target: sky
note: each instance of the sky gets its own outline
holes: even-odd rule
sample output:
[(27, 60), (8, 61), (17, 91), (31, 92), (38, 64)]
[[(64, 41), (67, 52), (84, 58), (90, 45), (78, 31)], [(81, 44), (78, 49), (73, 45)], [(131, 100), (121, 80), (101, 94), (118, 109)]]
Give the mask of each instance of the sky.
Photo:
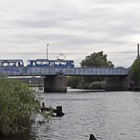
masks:
[(128, 67), (132, 64), (137, 56), (137, 45), (140, 41), (140, 0), (73, 0), (21, 0), (5, 0), (0, 2), (0, 59), (23, 59), (26, 64), (28, 59), (37, 59), (41, 58), (45, 59), (47, 55), (46, 51), (48, 47), (48, 59), (55, 59), (59, 58), (59, 55), (62, 54), (69, 60), (74, 60), (76, 66), (78, 67), (80, 62), (85, 59), (86, 56), (91, 54), (95, 52), (103, 51), (107, 56), (108, 60), (112, 61), (115, 66), (119, 66)]

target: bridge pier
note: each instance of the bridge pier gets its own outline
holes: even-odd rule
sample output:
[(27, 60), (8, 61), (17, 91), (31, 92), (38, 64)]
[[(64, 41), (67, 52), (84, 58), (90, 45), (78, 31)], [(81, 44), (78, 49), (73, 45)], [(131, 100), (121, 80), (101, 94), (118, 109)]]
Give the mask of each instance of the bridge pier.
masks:
[(67, 77), (62, 75), (57, 75), (59, 76), (46, 76), (44, 79), (44, 92), (67, 92)]
[(108, 91), (127, 91), (129, 88), (129, 77), (127, 76), (108, 76), (110, 77), (106, 77), (105, 80), (105, 89)]

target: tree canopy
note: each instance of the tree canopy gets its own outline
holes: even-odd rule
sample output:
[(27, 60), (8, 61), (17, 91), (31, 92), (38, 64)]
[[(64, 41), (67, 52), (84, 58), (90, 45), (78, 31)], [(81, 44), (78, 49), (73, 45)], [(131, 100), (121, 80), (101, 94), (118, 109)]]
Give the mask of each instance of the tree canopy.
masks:
[(133, 79), (135, 83), (140, 84), (140, 58), (137, 58), (133, 63), (131, 67), (131, 73), (132, 79)]
[(104, 51), (100, 51), (100, 52), (95, 53), (97, 52), (95, 52), (85, 57), (85, 60), (82, 60), (80, 64), (81, 64), (82, 67), (85, 67), (98, 66), (96, 67), (101, 66), (110, 67), (114, 67), (113, 63), (111, 61), (107, 60), (107, 55), (102, 52)]
[[(70, 87), (77, 88), (93, 88), (100, 87), (100, 85), (99, 84), (95, 85), (95, 81), (98, 81), (98, 83), (101, 83), (101, 81), (104, 81), (104, 77), (100, 76), (83, 76), (85, 77), (81, 76), (76, 76), (78, 77), (71, 77), (68, 79), (68, 83)], [(92, 66), (99, 67), (114, 67), (113, 63), (112, 62), (107, 60), (107, 55), (102, 52), (104, 51), (100, 51), (100, 52), (95, 53), (97, 52), (95, 52), (85, 57), (85, 60), (82, 60), (80, 64), (81, 64), (81, 67), (94, 67)]]

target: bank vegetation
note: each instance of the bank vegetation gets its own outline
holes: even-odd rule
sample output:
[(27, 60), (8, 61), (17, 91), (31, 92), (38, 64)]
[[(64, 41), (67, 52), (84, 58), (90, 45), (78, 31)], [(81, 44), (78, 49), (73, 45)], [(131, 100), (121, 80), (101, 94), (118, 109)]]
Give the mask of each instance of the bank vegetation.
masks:
[(39, 102), (35, 100), (35, 96), (34, 91), (30, 89), (27, 85), (17, 80), (13, 80), (9, 79), (5, 76), (4, 75), (0, 75), (0, 135), (9, 136), (23, 133), (27, 130), (28, 130), (32, 123), (36, 113), (37, 113), (40, 107), (40, 106)]

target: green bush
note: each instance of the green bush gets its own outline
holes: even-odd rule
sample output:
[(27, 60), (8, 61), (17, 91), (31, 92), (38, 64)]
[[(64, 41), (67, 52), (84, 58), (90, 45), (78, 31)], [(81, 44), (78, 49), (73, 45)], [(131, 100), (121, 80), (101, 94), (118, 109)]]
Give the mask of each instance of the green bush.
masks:
[(131, 67), (130, 73), (132, 78), (135, 83), (135, 84), (140, 85), (140, 58), (137, 58), (133, 63)]
[(81, 79), (77, 76), (72, 76), (74, 77), (68, 77), (68, 81), (67, 85), (72, 88), (78, 88), (80, 80)]
[(40, 106), (39, 104), (35, 99), (34, 91), (32, 90), (25, 84), (16, 80), (10, 79), (5, 76), (1, 75), (0, 76), (0, 134), (3, 135), (10, 136), (8, 135), (13, 135), (25, 132), (25, 130), (27, 130), (31, 123), (34, 116), (37, 112), (38, 111)]

